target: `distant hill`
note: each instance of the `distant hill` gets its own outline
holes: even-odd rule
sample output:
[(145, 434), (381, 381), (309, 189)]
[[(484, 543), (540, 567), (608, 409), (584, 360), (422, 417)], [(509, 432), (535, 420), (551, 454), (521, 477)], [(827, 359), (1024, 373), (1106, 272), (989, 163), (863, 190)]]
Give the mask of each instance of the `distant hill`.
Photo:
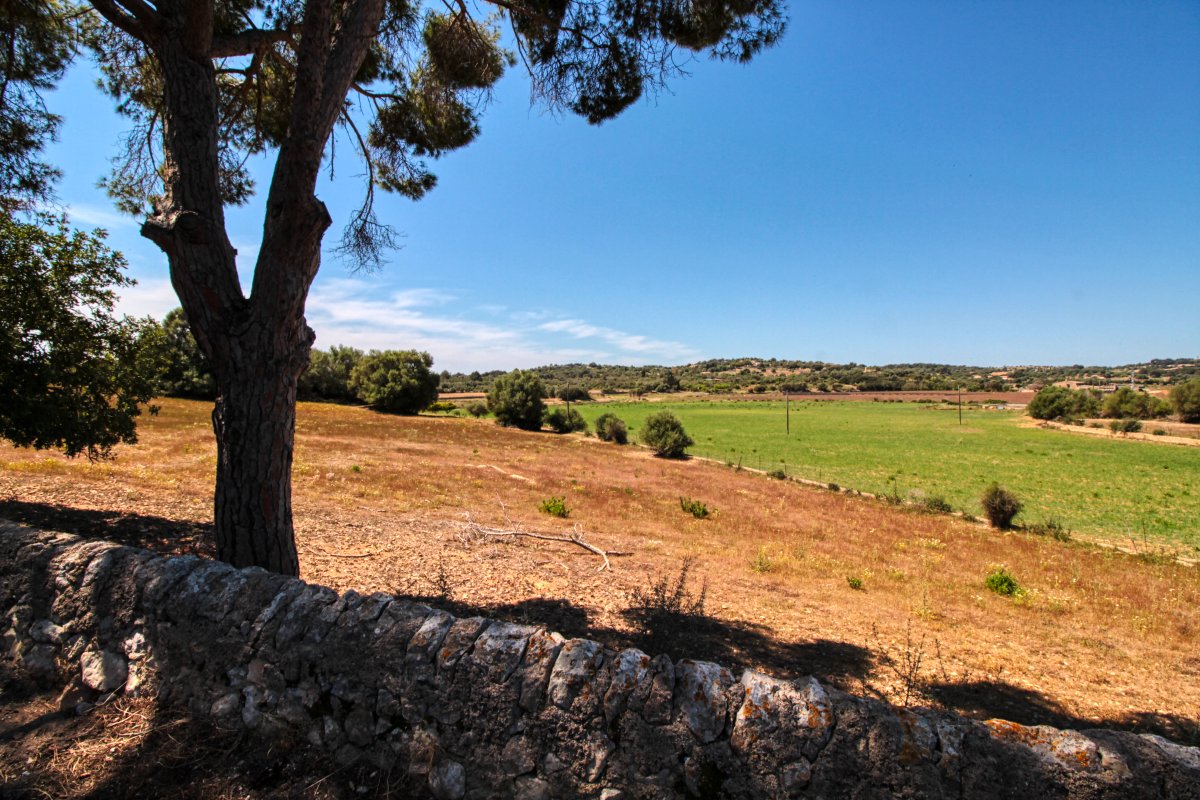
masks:
[[(632, 367), (591, 363), (541, 366), (533, 369), (553, 393), (568, 387), (611, 393), (693, 391), (717, 393), (733, 392), (874, 391), (1016, 391), (1062, 381), (1072, 381), (1082, 385), (1132, 384), (1144, 387), (1165, 386), (1200, 375), (1200, 358), (1154, 359), (1145, 363), (1116, 366), (977, 366), (916, 363), (875, 366), (746, 357), (705, 360), (678, 366), (651, 365)], [(464, 373), (441, 373), (441, 392), (485, 392), (501, 371)]]

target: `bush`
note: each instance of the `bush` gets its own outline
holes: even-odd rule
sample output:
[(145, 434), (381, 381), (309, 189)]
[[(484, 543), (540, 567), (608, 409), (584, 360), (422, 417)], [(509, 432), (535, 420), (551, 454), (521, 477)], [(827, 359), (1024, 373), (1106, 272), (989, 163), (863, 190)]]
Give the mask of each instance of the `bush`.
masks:
[(1160, 427), (1152, 430), (1151, 434), (1155, 436), (1162, 436), (1167, 434), (1166, 430)]
[(1012, 526), (1012, 522), (1023, 506), (1015, 495), (996, 483), (992, 483), (984, 492), (981, 498), (981, 502), (984, 512), (992, 527), (1000, 529), (1007, 529)]
[(436, 401), (428, 406), (425, 411), (432, 413), (450, 413), (456, 411), (458, 407), (456, 404), (450, 401)]
[(855, 576), (847, 576), (846, 580), (850, 588), (856, 590), (862, 590), (865, 588), (863, 580), (859, 577)]
[(940, 514), (948, 514), (952, 512), (953, 508), (949, 502), (942, 496), (938, 495), (925, 497), (920, 504), (923, 510), (929, 513)]
[(357, 397), (374, 410), (388, 413), (414, 414), (427, 407), (437, 399), (437, 390), (440, 377), (430, 369), (434, 360), (427, 352), (407, 351), (371, 351), (356, 364), (350, 374), (350, 385)]
[(532, 371), (516, 370), (496, 378), (488, 392), (487, 401), (488, 408), (495, 417), (498, 424), (529, 430), (540, 430), (545, 411), (543, 400), (545, 392), (541, 379)]
[(298, 380), (298, 399), (314, 401), (353, 402), (358, 399), (350, 384), (350, 377), (354, 367), (363, 359), (363, 352), (354, 348), (334, 345), (328, 352), (314, 349), (310, 353), (308, 366)]
[(1094, 416), (1099, 410), (1099, 402), (1095, 392), (1086, 390), (1075, 390), (1065, 387), (1051, 385), (1043, 387), (1028, 404), (1028, 414), (1035, 419), (1054, 420)]
[(779, 480), (786, 480), (788, 476), (785, 470), (781, 468), (779, 468), (767, 472), (767, 475), (772, 478)]
[(705, 503), (701, 501), (685, 497), (680, 497), (680, 505), (682, 510), (689, 513), (694, 517), (698, 519), (705, 519), (710, 515), (710, 511)]
[(568, 386), (559, 389), (555, 395), (561, 400), (571, 402), (584, 402), (593, 400), (590, 394), (585, 388)]
[(653, 449), (656, 455), (667, 458), (676, 458), (683, 457), (687, 448), (693, 445), (694, 441), (688, 436), (679, 420), (669, 411), (664, 410), (651, 415), (646, 419), (638, 435), (643, 443)]
[(485, 402), (477, 400), (468, 404), (466, 407), (466, 411), (472, 416), (478, 418), (485, 417), (488, 413), (488, 407)]
[(1066, 541), (1070, 540), (1070, 531), (1063, 526), (1059, 521), (1053, 518), (1049, 518), (1041, 522), (1028, 525), (1026, 529), (1032, 534), (1042, 536), (1048, 536), (1059, 541)]
[(1181, 421), (1189, 423), (1200, 423), (1200, 378), (1194, 378), (1185, 382), (1178, 384), (1171, 389), (1170, 398), (1172, 404)]
[(552, 496), (542, 500), (539, 505), (539, 510), (552, 516), (560, 518), (565, 518), (569, 515), (570, 511), (565, 502), (565, 498), (560, 496)]
[(598, 417), (595, 424), (596, 436), (602, 440), (619, 444), (627, 444), (628, 436), (626, 424), (614, 414), (606, 412)]
[(1000, 595), (1009, 597), (1020, 594), (1022, 590), (1016, 578), (1003, 566), (997, 566), (989, 573), (985, 580), (985, 584), (988, 589)]
[(1105, 398), (1102, 410), (1102, 416), (1106, 418), (1125, 419), (1149, 419), (1165, 416), (1170, 413), (1171, 408), (1169, 404), (1159, 398), (1154, 397), (1144, 392), (1136, 391), (1129, 387), (1121, 387)]
[(1121, 433), (1128, 433), (1137, 432), (1142, 429), (1142, 422), (1137, 419), (1118, 419), (1110, 422), (1109, 427), (1114, 434)]
[(573, 409), (569, 411), (561, 408), (554, 408), (547, 413), (545, 419), (546, 424), (557, 433), (562, 434), (578, 431), (586, 431), (587, 423), (579, 412)]

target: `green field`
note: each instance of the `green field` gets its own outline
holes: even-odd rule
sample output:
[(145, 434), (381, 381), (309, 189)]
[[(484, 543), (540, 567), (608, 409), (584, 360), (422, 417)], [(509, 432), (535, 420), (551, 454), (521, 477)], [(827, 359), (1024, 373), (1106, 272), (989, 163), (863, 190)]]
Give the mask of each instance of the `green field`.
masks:
[(870, 402), (792, 402), (789, 434), (785, 433), (785, 408), (783, 402), (700, 402), (575, 404), (591, 425), (602, 412), (613, 412), (626, 421), (635, 440), (637, 428), (650, 413), (670, 408), (697, 442), (690, 453), (753, 469), (785, 470), (788, 475), (881, 494), (897, 493), (910, 498), (941, 495), (956, 508), (980, 516), (979, 495), (994, 480), (1016, 493), (1026, 506), (1017, 522), (1033, 523), (1054, 519), (1076, 532), (1120, 540), (1156, 543), (1171, 542), (1200, 552), (1200, 448), (1091, 436), (1021, 426), (1021, 412), (965, 408), (961, 427), (957, 408), (922, 404)]

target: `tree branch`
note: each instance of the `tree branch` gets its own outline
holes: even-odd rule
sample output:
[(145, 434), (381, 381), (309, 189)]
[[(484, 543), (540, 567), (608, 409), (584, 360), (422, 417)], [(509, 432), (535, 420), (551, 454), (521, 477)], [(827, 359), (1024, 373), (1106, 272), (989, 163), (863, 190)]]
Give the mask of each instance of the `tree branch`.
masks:
[(264, 48), (280, 42), (287, 41), (291, 38), (292, 32), (288, 29), (247, 29), (234, 34), (214, 36), (210, 52), (211, 58), (223, 58), (256, 53)]
[(148, 43), (149, 39), (147, 32), (137, 19), (124, 11), (111, 0), (90, 0), (92, 6), (110, 23), (127, 34), (144, 43)]

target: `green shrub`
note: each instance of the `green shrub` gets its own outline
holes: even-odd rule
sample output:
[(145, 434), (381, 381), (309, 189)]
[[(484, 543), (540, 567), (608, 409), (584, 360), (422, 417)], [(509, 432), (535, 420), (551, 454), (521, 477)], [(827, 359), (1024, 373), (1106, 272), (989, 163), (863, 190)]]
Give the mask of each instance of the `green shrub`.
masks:
[(841, 488), (839, 484), (835, 482), (831, 482), (826, 485), (828, 489), (833, 492), (840, 492)]
[(485, 402), (476, 400), (468, 404), (466, 407), (467, 412), (472, 416), (478, 418), (486, 416), (488, 412), (488, 408)]
[(584, 402), (593, 400), (590, 394), (586, 389), (579, 387), (566, 386), (557, 390), (555, 396), (564, 401), (573, 402)]
[(1193, 378), (1185, 382), (1175, 385), (1170, 392), (1170, 400), (1181, 421), (1188, 423), (1200, 423), (1200, 378)]
[(516, 370), (496, 378), (488, 392), (487, 401), (488, 408), (495, 417), (498, 424), (529, 430), (540, 430), (545, 412), (543, 400), (545, 393), (543, 385), (537, 374), (531, 371)]
[(627, 424), (614, 414), (607, 412), (600, 415), (595, 422), (596, 436), (602, 440), (619, 444), (626, 444), (628, 440)]
[(571, 511), (565, 502), (565, 497), (559, 496), (552, 496), (542, 500), (539, 505), (539, 510), (552, 516), (560, 518), (566, 518)]
[(994, 568), (986, 577), (985, 584), (988, 589), (1000, 595), (1010, 597), (1020, 594), (1022, 590), (1016, 578), (1002, 565)]
[(1137, 432), (1142, 429), (1142, 422), (1137, 419), (1118, 419), (1110, 421), (1109, 428), (1114, 434), (1119, 433), (1128, 433)]
[(863, 590), (865, 587), (863, 580), (856, 576), (847, 576), (846, 580), (850, 588), (854, 590)]
[(1152, 430), (1151, 434), (1155, 436), (1162, 436), (1167, 434), (1166, 430), (1160, 427)]
[(639, 433), (639, 437), (644, 444), (653, 449), (656, 455), (667, 458), (679, 458), (684, 456), (686, 449), (694, 444), (693, 439), (687, 435), (680, 421), (669, 411), (664, 410), (651, 415), (646, 419)]
[(1007, 529), (1012, 526), (1012, 522), (1023, 506), (1015, 495), (996, 483), (992, 483), (984, 492), (981, 498), (981, 502), (985, 515), (993, 527), (1000, 529)]
[(428, 406), (425, 410), (426, 412), (435, 413), (447, 413), (454, 412), (458, 407), (455, 403), (448, 401), (436, 401)]
[(787, 475), (785, 469), (780, 468), (769, 471), (767, 474), (770, 477), (779, 480), (786, 480), (788, 476)]
[(1149, 419), (1165, 416), (1171, 412), (1170, 404), (1158, 398), (1141, 391), (1137, 391), (1129, 387), (1121, 387), (1105, 398), (1102, 410), (1102, 416), (1108, 418), (1127, 419)]
[(569, 411), (563, 408), (555, 408), (546, 413), (545, 420), (546, 424), (557, 433), (562, 434), (572, 432), (583, 431), (587, 429), (587, 423), (579, 412), (573, 409)]
[(680, 497), (680, 505), (682, 510), (689, 513), (694, 517), (698, 519), (706, 519), (710, 514), (710, 510), (704, 502), (686, 497)]
[(415, 414), (433, 403), (437, 398), (439, 375), (430, 370), (434, 360), (427, 352), (407, 351), (372, 351), (358, 361), (350, 372), (350, 386), (358, 398), (376, 411), (400, 414)]
[(765, 546), (760, 546), (755, 556), (750, 565), (752, 570), (759, 573), (767, 573), (772, 571), (777, 567), (777, 563), (774, 557), (772, 557)]
[(923, 510), (929, 513), (938, 514), (948, 514), (952, 512), (953, 508), (949, 502), (942, 496), (938, 495), (923, 498), (920, 504)]
[(1099, 411), (1099, 400), (1096, 392), (1089, 390), (1075, 390), (1065, 387), (1051, 385), (1041, 388), (1030, 402), (1027, 409), (1030, 416), (1036, 419), (1053, 420), (1068, 419), (1093, 416)]

